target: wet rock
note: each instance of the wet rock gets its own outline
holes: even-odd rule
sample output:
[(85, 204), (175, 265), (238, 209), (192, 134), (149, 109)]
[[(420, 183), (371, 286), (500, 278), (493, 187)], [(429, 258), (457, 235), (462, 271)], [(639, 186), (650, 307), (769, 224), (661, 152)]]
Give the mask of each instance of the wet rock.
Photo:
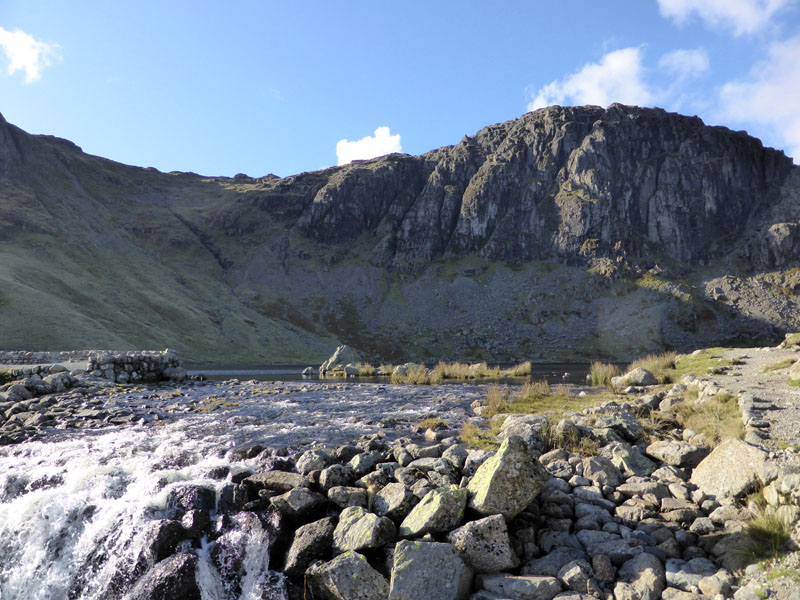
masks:
[(208, 511), (213, 511), (216, 507), (216, 493), (212, 488), (196, 485), (189, 485), (187, 486), (180, 486), (172, 489), (168, 495), (167, 505), (182, 511), (196, 509)]
[(348, 551), (328, 562), (324, 563), (319, 562), (310, 566), (306, 572), (306, 579), (314, 593), (315, 598), (319, 597), (328, 600), (385, 600), (389, 591), (389, 587), (385, 578), (369, 564), (364, 557), (353, 551)]
[(126, 600), (173, 600), (177, 598), (184, 600), (201, 600), (201, 593), (196, 581), (196, 575), (198, 560), (196, 555), (183, 553), (174, 555), (156, 564), (142, 576), (128, 596)]
[(481, 575), (476, 578), (478, 585), (487, 591), (498, 595), (503, 598), (513, 598), (517, 600), (550, 600), (561, 592), (561, 585), (555, 577), (519, 576), (504, 574), (494, 574), (492, 575)]
[(389, 600), (420, 600), (424, 598), (434, 598), (438, 600), (461, 600), (468, 597), (472, 581), (472, 572), (450, 544), (401, 540), (395, 547), (389, 594)]
[(287, 553), (284, 569), (285, 573), (291, 576), (300, 577), (313, 562), (320, 559), (325, 560), (330, 557), (333, 541), (333, 536), (336, 526), (336, 519), (329, 517), (302, 526), (296, 531)]
[(459, 553), (468, 565), (477, 573), (494, 573), (515, 568), (518, 564), (518, 560), (511, 546), (505, 519), (499, 514), (475, 521), (471, 521), (448, 534), (448, 540)]
[(399, 529), (399, 536), (404, 537), (417, 537), (430, 533), (443, 532), (451, 530), (458, 526), (462, 520), (467, 501), (468, 493), (466, 489), (451, 486), (444, 488), (438, 488), (431, 491), (416, 505), (402, 522)]
[(181, 524), (184, 530), (185, 536), (191, 539), (198, 539), (203, 536), (210, 526), (211, 520), (207, 511), (198, 509), (191, 509), (184, 514), (181, 520)]
[(152, 563), (157, 563), (163, 560), (174, 552), (178, 544), (185, 536), (185, 532), (183, 527), (180, 522), (169, 520), (158, 520), (152, 524), (150, 529), (147, 534), (145, 545), (148, 551), (149, 558)]
[(358, 551), (378, 547), (395, 540), (396, 528), (390, 519), (370, 513), (361, 507), (348, 507), (343, 510), (339, 517), (339, 522), (334, 532), (334, 548), (341, 553), (350, 550)]
[(717, 497), (734, 497), (743, 495), (754, 487), (758, 481), (758, 473), (764, 470), (767, 457), (765, 452), (743, 441), (736, 439), (731, 439), (723, 442), (718, 446), (704, 459), (700, 462), (693, 472), (690, 481), (708, 496)]
[(544, 488), (550, 476), (534, 455), (529, 446), (519, 436), (511, 436), (503, 441), (497, 453), (481, 465), (467, 487), (471, 495), (469, 503), (470, 507), (483, 514), (503, 514), (507, 519), (511, 519), (524, 509)]

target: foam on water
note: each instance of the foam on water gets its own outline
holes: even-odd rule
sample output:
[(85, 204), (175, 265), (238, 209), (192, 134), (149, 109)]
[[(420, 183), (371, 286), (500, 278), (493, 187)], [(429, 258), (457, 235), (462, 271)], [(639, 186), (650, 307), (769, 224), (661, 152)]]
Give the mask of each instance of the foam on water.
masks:
[[(34, 442), (0, 450), (0, 600), (40, 600), (73, 599), (98, 600), (120, 585), (120, 578), (131, 571), (142, 552), (150, 523), (167, 515), (167, 499), (171, 489), (180, 484), (201, 483), (219, 490), (225, 482), (208, 480), (204, 476), (212, 467), (232, 464), (224, 458), (226, 447), (225, 437), (190, 438), (180, 423), (163, 427), (133, 428), (56, 442)], [(268, 572), (269, 538), (266, 530), (248, 542), (240, 599), (260, 598), (257, 592), (276, 576)], [(208, 552), (210, 544), (206, 541), (194, 551), (200, 559), (197, 577), (204, 600), (228, 600)]]

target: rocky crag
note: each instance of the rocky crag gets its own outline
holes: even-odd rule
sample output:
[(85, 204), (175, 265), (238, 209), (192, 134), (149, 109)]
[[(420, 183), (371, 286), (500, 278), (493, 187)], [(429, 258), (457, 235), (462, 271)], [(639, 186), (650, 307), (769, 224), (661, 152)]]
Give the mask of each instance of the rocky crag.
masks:
[(609, 107), (549, 107), (482, 130), (456, 144), (418, 156), (394, 155), (291, 177), (219, 178), (130, 167), (85, 154), (72, 143), (47, 136), (31, 136), (0, 119), (0, 323), (3, 347), (36, 350), (52, 348), (173, 346), (190, 361), (322, 361), (338, 343), (348, 343), (375, 360), (466, 358), (490, 360), (624, 358), (669, 347), (680, 349), (724, 343), (777, 341), (785, 331), (799, 329), (800, 172), (786, 156), (741, 132), (703, 125), (702, 120), (650, 109), (613, 105)]

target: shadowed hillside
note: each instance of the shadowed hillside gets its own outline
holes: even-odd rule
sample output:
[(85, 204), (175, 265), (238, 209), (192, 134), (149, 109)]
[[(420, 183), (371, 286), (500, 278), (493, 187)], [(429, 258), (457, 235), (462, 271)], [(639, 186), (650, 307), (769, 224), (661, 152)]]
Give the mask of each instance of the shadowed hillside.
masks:
[(69, 141), (30, 135), (0, 119), (0, 349), (44, 349), (174, 347), (192, 361), (249, 362), (320, 362), (338, 342), (350, 343), (376, 359), (486, 358), (494, 360), (620, 358), (664, 348), (739, 342), (762, 343), (800, 325), (796, 294), (800, 286), (800, 174), (787, 157), (746, 135), (663, 111), (613, 105), (608, 107), (548, 108), (482, 130), (456, 144), (420, 156), (394, 155), (286, 178), (214, 178), (131, 167), (85, 154)]

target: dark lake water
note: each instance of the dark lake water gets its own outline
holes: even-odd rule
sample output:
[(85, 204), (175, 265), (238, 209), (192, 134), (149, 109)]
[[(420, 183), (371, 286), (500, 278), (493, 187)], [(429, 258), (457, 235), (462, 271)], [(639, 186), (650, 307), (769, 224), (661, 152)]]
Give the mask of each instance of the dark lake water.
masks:
[[(269, 381), (319, 380), (318, 375), (307, 377), (302, 376), (302, 370), (309, 365), (266, 365), (262, 366), (244, 365), (231, 365), (213, 364), (193, 367), (187, 370), (192, 375), (204, 375), (208, 380), (217, 381), (231, 379)], [(532, 371), (530, 377), (516, 378), (506, 378), (501, 381), (524, 383), (528, 381), (536, 381), (545, 380), (551, 384), (565, 383), (572, 384), (583, 384), (589, 369), (589, 363), (532, 363)], [(356, 380), (363, 382), (388, 383), (390, 377), (363, 377)], [(496, 381), (488, 378), (473, 380), (485, 383)], [(327, 381), (334, 381), (341, 378), (323, 378)], [(513, 365), (501, 363), (500, 367), (508, 367)]]

